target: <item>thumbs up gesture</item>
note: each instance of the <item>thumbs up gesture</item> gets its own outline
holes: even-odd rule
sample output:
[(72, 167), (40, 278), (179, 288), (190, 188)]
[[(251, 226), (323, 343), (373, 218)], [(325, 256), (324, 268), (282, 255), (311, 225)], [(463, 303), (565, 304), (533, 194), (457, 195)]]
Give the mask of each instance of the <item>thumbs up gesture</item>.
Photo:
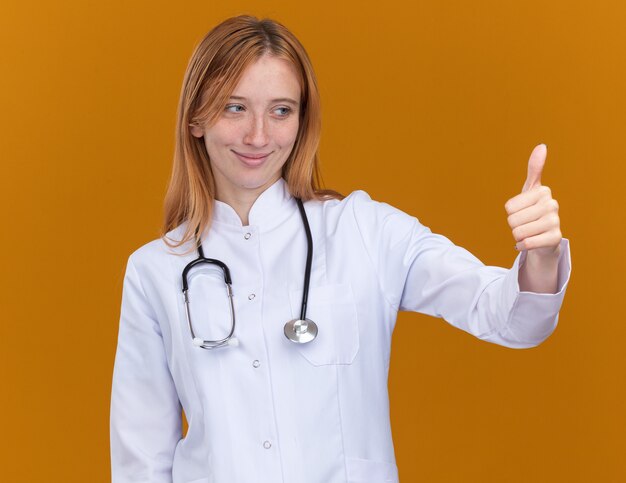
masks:
[(528, 163), (527, 177), (521, 193), (508, 200), (505, 204), (505, 209), (508, 215), (507, 219), (516, 243), (516, 249), (528, 251), (527, 257), (542, 259), (553, 259), (558, 258), (560, 251), (560, 242), (562, 238), (558, 213), (559, 205), (553, 197), (549, 187), (541, 184), (541, 176), (545, 163), (547, 152), (546, 144), (538, 144), (531, 153)]

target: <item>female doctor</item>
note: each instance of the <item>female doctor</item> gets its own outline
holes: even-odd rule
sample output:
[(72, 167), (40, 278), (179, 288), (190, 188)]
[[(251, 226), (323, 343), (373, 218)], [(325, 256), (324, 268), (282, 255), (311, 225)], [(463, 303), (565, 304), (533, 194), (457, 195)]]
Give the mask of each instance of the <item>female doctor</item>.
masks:
[[(570, 271), (569, 243), (561, 236), (557, 205), (548, 187), (539, 184), (547, 149), (541, 144), (532, 151), (524, 190), (504, 204), (519, 253), (511, 269), (485, 265), (470, 253), (420, 223), (417, 219), (358, 190), (345, 197), (319, 188), (317, 154), (320, 132), (320, 100), (313, 69), (302, 44), (283, 26), (274, 21), (242, 16), (228, 19), (209, 32), (195, 50), (187, 68), (180, 97), (173, 173), (166, 198), (163, 236), (137, 249), (129, 258), (124, 281), (118, 341), (113, 377), (110, 423), (112, 474), (113, 483), (273, 483), (398, 482), (390, 425), (387, 384), (392, 332), (399, 309), (438, 316), (483, 340), (513, 348), (528, 348), (539, 344), (555, 330)], [(181, 408), (190, 424), (182, 439)]]

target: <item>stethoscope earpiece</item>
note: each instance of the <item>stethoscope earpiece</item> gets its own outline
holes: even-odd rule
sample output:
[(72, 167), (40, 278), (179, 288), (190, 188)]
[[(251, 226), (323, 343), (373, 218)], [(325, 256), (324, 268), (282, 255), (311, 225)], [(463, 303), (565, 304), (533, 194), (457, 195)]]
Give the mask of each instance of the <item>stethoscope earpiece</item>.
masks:
[(312, 320), (304, 318), (304, 320), (296, 319), (287, 322), (284, 327), (284, 333), (287, 338), (293, 342), (298, 343), (306, 343), (312, 341), (317, 336), (318, 330), (317, 325)]

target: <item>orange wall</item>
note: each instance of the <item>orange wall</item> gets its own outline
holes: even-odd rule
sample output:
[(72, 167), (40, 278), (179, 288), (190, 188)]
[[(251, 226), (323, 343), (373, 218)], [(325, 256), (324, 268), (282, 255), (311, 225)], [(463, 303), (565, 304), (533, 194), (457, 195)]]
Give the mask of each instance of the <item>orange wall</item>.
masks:
[(2, 393), (2, 480), (9, 482), (109, 482), (108, 410), (124, 265), (130, 252), (158, 235), (164, 191), (170, 170), (176, 106), (185, 66), (196, 42), (218, 21), (240, 12), (273, 17), (289, 26), (306, 46), (316, 67), (323, 98), (324, 127), (321, 152), (326, 185), (346, 193), (359, 188), (418, 217), (421, 222), (473, 252), (487, 264), (510, 267), (516, 255), (504, 208), (505, 201), (522, 190), (529, 152), (541, 141), (549, 145), (543, 179), (559, 202), (563, 235), (571, 240), (573, 275), (555, 334), (536, 349), (517, 351), (482, 342), (433, 317), (402, 313), (395, 332), (390, 379), (393, 433), (402, 482), (555, 482), (626, 481), (625, 321), (622, 312), (624, 260), (618, 245), (624, 238), (626, 40), (623, 2), (523, 1), (311, 2), (306, 9), (291, 1), (191, 1), (23, 2), (4, 0), (0, 22), (1, 60), (0, 93), (1, 200), (3, 209), (0, 371), (6, 388)]

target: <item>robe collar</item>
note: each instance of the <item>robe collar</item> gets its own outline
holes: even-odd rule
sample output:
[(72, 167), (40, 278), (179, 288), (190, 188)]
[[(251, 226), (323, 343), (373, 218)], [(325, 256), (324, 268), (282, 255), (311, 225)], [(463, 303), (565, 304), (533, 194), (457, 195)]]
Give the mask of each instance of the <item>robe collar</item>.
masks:
[[(297, 209), (297, 205), (294, 197), (290, 193), (286, 181), (281, 177), (264, 191), (260, 194), (251, 207), (248, 217), (249, 226), (256, 226), (263, 230), (269, 229), (274, 227), (281, 223)], [(243, 226), (240, 218), (233, 207), (226, 203), (218, 200), (214, 200), (213, 209), (212, 222), (223, 224), (233, 225), (239, 228)]]

